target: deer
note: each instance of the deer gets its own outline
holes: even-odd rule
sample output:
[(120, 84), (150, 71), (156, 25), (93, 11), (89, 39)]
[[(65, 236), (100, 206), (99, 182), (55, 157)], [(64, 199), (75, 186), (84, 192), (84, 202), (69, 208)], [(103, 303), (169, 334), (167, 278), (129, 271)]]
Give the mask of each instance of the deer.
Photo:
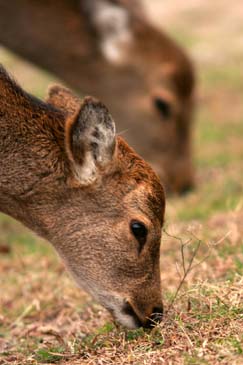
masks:
[(23, 223), (27, 227), (51, 243), (63, 261), (65, 266), (79, 286), (85, 290), (111, 313), (120, 324), (129, 328), (150, 327), (162, 320), (163, 306), (161, 297), (160, 256), (161, 229), (163, 224), (165, 207), (165, 194), (159, 178), (149, 165), (115, 131), (115, 123), (106, 106), (96, 98), (88, 96), (81, 99), (64, 87), (53, 84), (49, 89), (47, 100), (42, 101), (23, 90), (1, 65), (0, 70), (0, 211)]
[(57, 2), (26, 0), (14, 0), (10, 1), (0, 0), (0, 43), (14, 52), (60, 77), (63, 81), (83, 95), (84, 89), (87, 94), (95, 95), (107, 104), (116, 120), (118, 132), (125, 136), (127, 141), (143, 158), (147, 160), (159, 175), (167, 191), (182, 194), (192, 190), (195, 180), (192, 144), (193, 120), (195, 97), (195, 73), (193, 64), (186, 52), (164, 31), (155, 27), (147, 17), (140, 1), (132, 0), (61, 0)]

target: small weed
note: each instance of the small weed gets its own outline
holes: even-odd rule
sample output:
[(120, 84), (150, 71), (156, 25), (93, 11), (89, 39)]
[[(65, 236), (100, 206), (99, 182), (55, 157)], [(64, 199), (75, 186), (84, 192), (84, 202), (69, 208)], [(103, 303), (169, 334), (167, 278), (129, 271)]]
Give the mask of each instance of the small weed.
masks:
[(115, 327), (114, 328), (114, 323), (108, 322), (105, 324), (97, 330), (97, 333), (100, 334), (108, 334), (113, 331)]
[(234, 347), (237, 353), (238, 354), (242, 355), (243, 353), (243, 338), (241, 342), (237, 339), (235, 338), (234, 337), (231, 341), (232, 346)]
[(143, 328), (139, 328), (135, 330), (130, 330), (126, 332), (126, 340), (128, 341), (132, 341), (144, 336), (145, 334), (145, 332)]
[(186, 354), (184, 355), (185, 361), (185, 365), (204, 365), (209, 364), (208, 361), (205, 360), (199, 357), (194, 355), (195, 356), (191, 356), (191, 355)]
[(42, 363), (56, 363), (60, 361), (63, 357), (64, 349), (60, 347), (61, 348), (56, 348), (44, 349), (46, 348), (38, 349), (36, 352), (36, 359)]

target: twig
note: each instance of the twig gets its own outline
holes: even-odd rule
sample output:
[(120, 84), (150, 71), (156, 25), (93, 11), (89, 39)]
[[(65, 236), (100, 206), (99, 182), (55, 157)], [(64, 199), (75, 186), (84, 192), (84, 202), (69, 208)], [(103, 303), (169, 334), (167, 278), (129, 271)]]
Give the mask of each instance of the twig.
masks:
[(174, 238), (180, 242), (180, 250), (182, 261), (183, 274), (182, 276), (180, 275), (181, 280), (171, 301), (167, 310), (167, 313), (169, 313), (178, 295), (178, 294), (186, 280), (186, 279), (189, 274), (195, 267), (199, 265), (208, 258), (208, 256), (200, 261), (200, 262), (194, 265), (193, 264), (193, 263), (198, 252), (201, 246), (202, 242), (201, 240), (198, 240), (195, 248), (193, 251), (188, 264), (186, 267), (185, 250), (185, 249), (192, 241), (192, 239), (190, 239), (185, 242), (183, 242), (182, 238), (175, 236), (170, 234), (164, 229), (165, 234), (170, 237)]

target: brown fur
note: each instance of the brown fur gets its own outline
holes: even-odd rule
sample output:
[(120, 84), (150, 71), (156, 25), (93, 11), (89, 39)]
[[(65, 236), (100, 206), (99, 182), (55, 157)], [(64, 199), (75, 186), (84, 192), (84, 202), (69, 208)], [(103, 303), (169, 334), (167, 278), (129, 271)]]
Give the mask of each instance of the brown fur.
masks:
[[(18, 0), (7, 1), (0, 0), (0, 39), (1, 43), (23, 56), (56, 74), (79, 91), (93, 94), (105, 101), (109, 105), (118, 125), (118, 132), (124, 133), (130, 145), (152, 164), (170, 191), (183, 192), (192, 187), (194, 180), (194, 171), (192, 161), (191, 141), (192, 117), (194, 101), (194, 71), (191, 62), (185, 53), (168, 35), (152, 26), (143, 13), (139, 1), (117, 0), (107, 0), (108, 8), (112, 5), (124, 10), (123, 14), (127, 18), (125, 27), (132, 39), (131, 43), (125, 41), (118, 47), (123, 55), (117, 62), (107, 59), (101, 51), (102, 40), (107, 34), (107, 28), (104, 36), (102, 27), (94, 20), (98, 12), (97, 7), (105, 0), (61, 0), (57, 2), (48, 1)], [(157, 108), (161, 100), (161, 107)]]
[[(141, 324), (146, 325), (153, 312), (162, 311), (159, 262), (161, 227), (163, 222), (165, 201), (163, 189), (157, 177), (149, 165), (134, 152), (121, 137), (115, 137), (113, 120), (104, 105), (90, 97), (80, 101), (76, 112), (67, 109), (79, 102), (68, 90), (70, 100), (65, 102), (66, 108), (58, 108), (39, 100), (25, 92), (8, 76), (4, 69), (0, 67), (0, 210), (17, 219), (34, 231), (51, 242), (63, 259), (67, 267), (78, 283), (83, 287), (111, 312), (121, 323), (129, 327), (135, 327)], [(137, 241), (130, 230), (131, 220), (143, 221), (149, 231), (147, 241), (140, 254)], [(80, 142), (80, 149), (72, 146)], [(92, 180), (86, 178), (91, 172)], [(54, 97), (51, 89), (50, 98)]]

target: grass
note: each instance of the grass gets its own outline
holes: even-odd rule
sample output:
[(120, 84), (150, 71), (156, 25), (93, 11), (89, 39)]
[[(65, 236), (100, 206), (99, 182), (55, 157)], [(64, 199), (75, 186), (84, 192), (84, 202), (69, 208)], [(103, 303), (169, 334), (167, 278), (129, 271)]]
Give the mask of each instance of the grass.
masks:
[[(164, 321), (151, 331), (140, 329), (133, 331), (126, 330), (114, 323), (108, 313), (74, 285), (51, 247), (19, 224), (6, 216), (0, 215), (0, 247), (6, 247), (0, 254), (0, 272), (1, 284), (0, 307), (0, 365), (11, 364), (19, 365), (46, 364), (70, 365), (83, 364), (121, 364), (146, 365), (150, 364), (221, 365), (241, 365), (243, 361), (243, 194), (242, 166), (243, 106), (241, 99), (242, 85), (240, 51), (233, 49), (234, 38), (224, 53), (217, 43), (217, 55), (210, 58), (202, 57), (206, 45), (213, 48), (215, 32), (205, 32), (206, 17), (201, 14), (198, 28), (194, 10), (183, 13), (184, 18), (171, 23), (171, 31), (195, 56), (199, 71), (198, 104), (194, 134), (195, 163), (197, 170), (197, 189), (183, 198), (170, 198), (167, 203), (166, 223), (162, 238), (161, 257), (161, 267), (165, 312)], [(42, 97), (49, 83), (55, 81), (54, 77), (33, 67), (0, 48), (0, 60), (17, 75), (19, 80), (30, 92)], [(221, 29), (222, 38), (231, 36), (226, 29)], [(240, 27), (235, 27), (238, 33), (233, 35), (240, 37)], [(191, 28), (196, 31), (191, 36)], [(229, 55), (239, 55), (233, 59)], [(192, 21), (186, 22), (187, 16)], [(189, 240), (190, 244), (184, 245)]]

